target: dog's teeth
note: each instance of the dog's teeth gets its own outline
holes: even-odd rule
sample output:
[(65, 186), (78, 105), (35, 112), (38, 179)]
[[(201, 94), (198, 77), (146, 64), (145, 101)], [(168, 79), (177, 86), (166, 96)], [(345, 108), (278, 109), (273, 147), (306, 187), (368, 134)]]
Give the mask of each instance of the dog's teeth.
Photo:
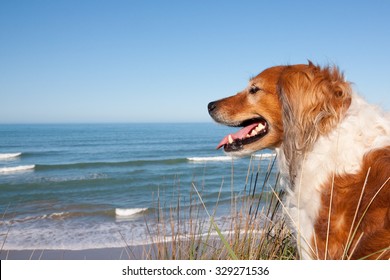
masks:
[(233, 143), (233, 139), (231, 135), (230, 136), (229, 134), (228, 139), (229, 144), (232, 144)]
[(251, 135), (252, 137), (256, 135), (257, 134), (255, 130), (254, 129), (251, 133)]
[(262, 131), (260, 130), (264, 129), (265, 126), (263, 124), (259, 124), (255, 129), (257, 132)]

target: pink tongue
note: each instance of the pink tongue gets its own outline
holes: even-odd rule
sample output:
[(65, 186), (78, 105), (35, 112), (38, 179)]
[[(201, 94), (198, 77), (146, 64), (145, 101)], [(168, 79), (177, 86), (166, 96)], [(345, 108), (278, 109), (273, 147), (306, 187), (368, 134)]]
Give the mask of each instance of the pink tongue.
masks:
[(253, 124), (252, 124), (243, 128), (234, 134), (230, 134), (224, 137), (221, 142), (220, 142), (216, 148), (217, 149), (218, 149), (225, 145), (229, 143), (229, 136), (231, 136), (233, 140), (233, 141), (237, 139), (241, 139), (243, 138), (256, 127), (260, 124), (259, 123), (255, 123)]

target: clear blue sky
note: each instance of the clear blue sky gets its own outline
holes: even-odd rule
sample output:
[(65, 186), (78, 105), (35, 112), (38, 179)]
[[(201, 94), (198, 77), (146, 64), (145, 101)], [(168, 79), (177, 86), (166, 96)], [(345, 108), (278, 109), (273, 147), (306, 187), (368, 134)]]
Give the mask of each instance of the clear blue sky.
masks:
[(368, 101), (383, 105), (386, 110), (390, 110), (390, 1), (343, 1), (339, 0), (315, 1), (204, 1), (160, 1), (136, 0), (118, 1), (0, 0), (0, 123), (65, 122), (160, 122), (210, 121), (206, 108), (208, 102), (235, 93), (245, 87), (249, 78), (267, 67), (279, 64), (305, 63), (309, 59), (318, 64), (334, 63), (340, 67), (355, 87)]

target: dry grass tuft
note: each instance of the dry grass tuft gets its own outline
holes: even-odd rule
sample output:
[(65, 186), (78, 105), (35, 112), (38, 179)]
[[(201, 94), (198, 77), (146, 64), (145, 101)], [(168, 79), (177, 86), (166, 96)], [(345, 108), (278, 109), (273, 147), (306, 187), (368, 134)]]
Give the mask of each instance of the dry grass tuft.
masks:
[[(256, 160), (252, 158), (249, 165), (244, 190), (238, 195), (234, 195), (233, 189), (234, 175), (233, 168), (234, 160), (232, 164), (232, 186), (231, 213), (229, 217), (222, 219), (216, 216), (216, 211), (219, 205), (219, 197), (214, 209), (208, 209), (203, 202), (201, 192), (194, 182), (192, 186), (192, 192), (190, 197), (191, 205), (188, 209), (182, 209), (178, 197), (176, 206), (171, 208), (170, 213), (164, 215), (162, 210), (156, 212), (155, 221), (145, 220), (148, 228), (151, 244), (144, 246), (141, 259), (198, 260), (224, 260), (229, 259), (252, 260), (259, 259), (276, 260), (297, 259), (297, 251), (283, 216), (280, 203), (283, 193), (279, 186), (279, 177), (274, 170), (275, 158), (271, 159), (266, 170), (262, 170), (261, 164), (265, 159)], [(161, 201), (157, 198), (157, 205), (161, 205)], [(128, 253), (129, 258), (135, 257)], [(221, 190), (224, 183), (222, 181)]]

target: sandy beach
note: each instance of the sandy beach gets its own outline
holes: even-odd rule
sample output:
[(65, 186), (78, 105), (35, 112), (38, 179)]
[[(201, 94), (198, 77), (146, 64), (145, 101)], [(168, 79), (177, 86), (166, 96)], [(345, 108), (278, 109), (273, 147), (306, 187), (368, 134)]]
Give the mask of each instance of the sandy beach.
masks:
[(109, 248), (97, 249), (75, 250), (41, 250), (43, 249), (35, 250), (4, 250), (0, 252), (0, 259), (3, 260), (121, 260), (138, 259), (142, 259), (143, 253), (146, 247), (142, 246), (133, 246), (135, 247)]

